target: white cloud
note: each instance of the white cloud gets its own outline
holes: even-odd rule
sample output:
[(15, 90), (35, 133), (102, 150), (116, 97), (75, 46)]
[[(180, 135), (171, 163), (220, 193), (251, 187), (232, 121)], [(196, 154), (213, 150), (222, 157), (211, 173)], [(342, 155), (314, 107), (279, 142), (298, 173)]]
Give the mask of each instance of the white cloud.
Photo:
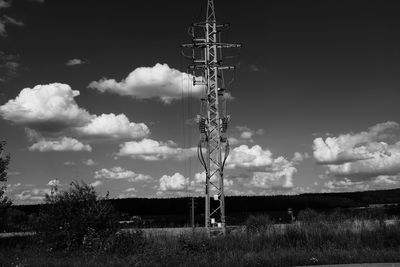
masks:
[(272, 153), (268, 150), (263, 150), (260, 145), (255, 145), (251, 148), (246, 145), (241, 145), (241, 146), (234, 148), (230, 153), (227, 159), (227, 169), (240, 168), (263, 167), (270, 166), (273, 162)]
[(304, 156), (300, 154), (294, 157), (297, 161), (294, 160), (290, 161), (281, 156), (276, 158), (274, 158), (271, 151), (267, 149), (263, 149), (258, 145), (254, 145), (252, 148), (246, 145), (242, 145), (233, 149), (227, 159), (227, 169), (235, 169), (253, 171), (250, 182), (247, 185), (251, 187), (267, 189), (287, 189), (293, 187), (293, 176), (297, 173), (297, 169), (294, 165), (299, 163), (299, 155)]
[(89, 159), (83, 161), (83, 164), (88, 166), (92, 166), (97, 164), (94, 160), (89, 158)]
[(391, 175), (395, 174), (400, 173), (400, 142), (393, 145), (389, 145), (385, 143), (380, 143), (381, 149), (377, 151), (372, 152), (367, 150), (368, 155), (367, 159), (350, 162), (346, 162), (339, 165), (329, 165), (327, 166), (330, 173), (336, 176), (345, 177), (351, 177), (354, 179), (365, 179), (378, 176), (379, 175)]
[(369, 128), (370, 130), (354, 134), (343, 134), (336, 137), (327, 137), (324, 141), (322, 137), (314, 139), (313, 150), (314, 148), (314, 157), (320, 164), (339, 164), (371, 158), (371, 153), (374, 153), (379, 147), (379, 141), (391, 137), (393, 131), (398, 131), (399, 127), (399, 124), (395, 122), (384, 122), (386, 123), (381, 123)]
[(63, 137), (62, 139), (56, 140), (41, 140), (29, 147), (30, 152), (31, 151), (35, 151), (36, 150), (41, 152), (56, 151), (92, 151), (92, 149), (90, 145), (84, 144), (75, 139), (67, 137)]
[(57, 179), (52, 179), (54, 180), (50, 180), (47, 184), (47, 185), (52, 187), (59, 186), (61, 185), (60, 181)]
[(295, 163), (299, 163), (305, 160), (306, 159), (310, 158), (309, 154), (306, 152), (303, 154), (299, 152), (295, 152), (293, 157), (292, 160)]
[(103, 185), (103, 182), (99, 180), (98, 180), (94, 182), (90, 184), (90, 185), (94, 187), (98, 187)]
[(49, 189), (34, 188), (34, 189), (29, 190), (25, 190), (18, 194), (16, 194), (14, 195), (15, 199), (26, 203), (31, 203), (40, 201), (44, 200), (45, 195), (51, 193)]
[(3, 118), (28, 127), (37, 130), (48, 132), (58, 131), (70, 127), (82, 126), (90, 122), (91, 116), (86, 110), (79, 108), (74, 98), (80, 94), (78, 90), (72, 90), (70, 86), (66, 84), (56, 83), (45, 85), (38, 85), (33, 88), (24, 88), (15, 99), (11, 99), (5, 104), (0, 107), (0, 114)]
[(69, 166), (77, 165), (76, 164), (76, 163), (72, 161), (68, 161), (64, 162), (64, 165)]
[(323, 185), (323, 191), (328, 192), (356, 191), (375, 190), (387, 189), (396, 188), (400, 185), (400, 175), (380, 175), (376, 177), (366, 180), (354, 181), (348, 178), (344, 177), (339, 177), (332, 180), (326, 181)]
[(165, 175), (162, 176), (159, 181), (160, 183), (160, 190), (163, 191), (181, 191), (186, 189), (188, 185), (188, 178), (185, 178), (182, 174), (178, 173), (175, 173), (175, 174), (171, 176)]
[(73, 59), (68, 60), (65, 64), (67, 66), (73, 66), (85, 64), (87, 63), (87, 61), (75, 58)]
[(250, 183), (252, 185), (255, 187), (267, 189), (287, 189), (293, 187), (293, 177), (297, 170), (296, 168), (287, 163), (288, 165), (278, 170), (271, 172), (254, 172), (252, 179)]
[(109, 114), (103, 114), (92, 119), (92, 121), (88, 124), (83, 127), (78, 128), (78, 131), (82, 134), (88, 136), (109, 137), (116, 139), (137, 139), (142, 138), (147, 136), (150, 132), (149, 128), (143, 123), (138, 123), (130, 122), (126, 115), (122, 114), (116, 115), (111, 113)]
[[(206, 183), (206, 175), (205, 171), (199, 173), (195, 173), (194, 178), (194, 179), (189, 182), (189, 186), (188, 189), (189, 191), (200, 192), (204, 192)], [(226, 192), (231, 189), (231, 188), (234, 184), (233, 180), (228, 179), (224, 176), (224, 188)], [(213, 183), (217, 186), (219, 186), (219, 182), (218, 177), (217, 175), (213, 175), (210, 180)], [(215, 189), (212, 185), (209, 191), (213, 191)]]
[(125, 192), (136, 192), (138, 191), (134, 188), (133, 187), (126, 189)]
[(370, 189), (369, 185), (361, 181), (359, 182), (354, 182), (347, 178), (342, 179), (344, 180), (334, 181), (328, 181), (324, 183), (324, 188), (328, 189), (325, 191), (330, 192), (337, 192), (362, 190), (363, 191), (368, 190)]
[(236, 129), (238, 133), (237, 132), (238, 137), (230, 136), (228, 139), (231, 146), (236, 146), (244, 144), (254, 143), (254, 141), (253, 137), (256, 135), (261, 135), (265, 134), (263, 129), (253, 130), (246, 126), (236, 126), (235, 129)]
[(126, 179), (130, 182), (143, 181), (147, 181), (152, 179), (153, 178), (149, 175), (141, 174), (133, 172), (134, 171), (127, 170), (121, 167), (114, 167), (110, 169), (108, 169), (104, 168), (95, 172), (95, 174), (94, 178), (97, 179)]
[[(46, 85), (38, 85), (33, 88), (24, 88), (15, 99), (11, 99), (5, 104), (0, 107), (0, 116), (15, 123), (26, 127), (28, 135), (32, 141), (38, 141), (42, 145), (48, 137), (55, 138), (60, 138), (64, 136), (71, 136), (71, 138), (85, 138), (87, 139), (100, 138), (107, 140), (124, 139), (134, 139), (146, 137), (150, 132), (147, 126), (143, 123), (138, 123), (130, 122), (128, 118), (123, 114), (116, 115), (112, 113), (98, 116), (89, 114), (86, 110), (79, 107), (74, 98), (81, 94), (76, 90), (72, 90), (70, 86), (66, 84), (55, 83)], [(83, 148), (88, 150), (88, 145)]]
[(199, 85), (193, 86), (193, 76), (171, 68), (166, 64), (157, 64), (152, 67), (139, 67), (134, 70), (124, 79), (120, 82), (118, 82), (114, 79), (108, 79), (104, 78), (99, 81), (94, 81), (89, 84), (88, 88), (96, 89), (102, 92), (106, 92), (115, 93), (124, 96), (129, 96), (140, 99), (157, 98), (161, 99), (162, 102), (169, 103), (174, 100), (182, 98), (183, 94), (185, 96), (191, 95), (199, 97), (204, 88)]
[(169, 141), (165, 143), (156, 141), (151, 139), (145, 139), (138, 141), (126, 142), (120, 146), (119, 156), (128, 156), (139, 159), (150, 161), (162, 160), (171, 158), (179, 160), (182, 160), (195, 155), (197, 149), (193, 148), (179, 148), (173, 141)]
[(400, 154), (399, 125), (395, 122), (388, 122), (378, 124), (372, 127), (367, 131), (354, 134), (346, 134), (335, 137), (328, 137), (325, 141), (320, 138), (314, 139), (314, 156), (319, 163), (327, 165), (327, 176), (342, 177), (349, 179), (352, 181), (370, 180), (379, 176), (386, 175), (394, 175), (400, 173)]

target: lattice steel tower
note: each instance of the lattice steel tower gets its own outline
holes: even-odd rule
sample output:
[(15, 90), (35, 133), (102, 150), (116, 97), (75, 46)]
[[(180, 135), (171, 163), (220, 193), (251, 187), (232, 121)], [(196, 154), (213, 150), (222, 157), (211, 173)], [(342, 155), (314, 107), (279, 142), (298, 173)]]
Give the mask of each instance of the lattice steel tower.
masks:
[(189, 32), (192, 38), (192, 43), (182, 45), (183, 48), (189, 48), (191, 52), (190, 59), (193, 63), (188, 67), (193, 75), (193, 85), (204, 86), (204, 91), (201, 100), (201, 110), (198, 116), (198, 121), (200, 133), (200, 141), (198, 147), (198, 153), (199, 159), (205, 170), (206, 175), (205, 188), (205, 226), (209, 231), (218, 230), (225, 234), (225, 211), (224, 178), (224, 165), (229, 153), (229, 143), (226, 134), (230, 117), (226, 112), (226, 102), (230, 95), (225, 85), (224, 71), (234, 70), (236, 66), (230, 65), (224, 65), (222, 51), (226, 48), (240, 48), (241, 44), (228, 44), (221, 41), (221, 31), (229, 26), (229, 24), (224, 24), (218, 25), (216, 21), (214, 2), (213, 0), (208, 0), (207, 5), (206, 20), (202, 22), (193, 23), (189, 29)]

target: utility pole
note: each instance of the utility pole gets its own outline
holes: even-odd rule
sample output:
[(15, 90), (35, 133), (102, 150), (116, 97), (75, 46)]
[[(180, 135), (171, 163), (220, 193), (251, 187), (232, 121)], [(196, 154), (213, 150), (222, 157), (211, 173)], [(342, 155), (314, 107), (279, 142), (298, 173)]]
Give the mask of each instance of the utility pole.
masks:
[(241, 44), (230, 44), (222, 42), (220, 32), (230, 26), (227, 24), (217, 24), (215, 15), (214, 0), (207, 0), (207, 9), (205, 21), (201, 22), (193, 23), (189, 29), (189, 32), (192, 38), (192, 43), (182, 45), (182, 47), (191, 49), (191, 55), (187, 56), (193, 63), (187, 67), (192, 71), (193, 77), (193, 85), (199, 85), (204, 87), (204, 92), (201, 99), (201, 110), (198, 116), (198, 121), (200, 133), (200, 141), (198, 147), (198, 153), (199, 159), (205, 170), (206, 175), (205, 188), (205, 227), (209, 232), (214, 231), (224, 234), (226, 225), (225, 218), (224, 169), (225, 162), (229, 152), (229, 143), (226, 134), (230, 117), (226, 112), (226, 102), (230, 95), (225, 85), (224, 76), (224, 71), (234, 70), (236, 66), (223, 64), (222, 50), (228, 48), (240, 48)]

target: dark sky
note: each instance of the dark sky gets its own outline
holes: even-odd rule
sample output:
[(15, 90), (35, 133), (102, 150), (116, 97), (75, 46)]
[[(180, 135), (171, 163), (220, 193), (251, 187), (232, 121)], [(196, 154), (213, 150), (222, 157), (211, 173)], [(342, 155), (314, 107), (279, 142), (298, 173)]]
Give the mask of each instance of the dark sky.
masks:
[[(192, 22), (204, 20), (206, 0), (187, 1), (65, 0), (20, 0), (8, 1), (0, 0), (0, 17), (6, 31), (0, 35), (0, 92), (1, 138), (8, 142), (7, 149), (12, 156), (9, 180), (9, 195), (21, 203), (38, 201), (48, 188), (47, 183), (57, 178), (63, 187), (74, 179), (82, 179), (89, 183), (97, 182), (96, 186), (102, 192), (109, 190), (114, 197), (188, 195), (196, 182), (195, 174), (202, 171), (195, 157), (180, 157), (197, 144), (198, 134), (195, 125), (186, 125), (183, 121), (194, 116), (199, 106), (197, 99), (178, 99), (166, 104), (158, 99), (121, 94), (122, 87), (103, 93), (87, 86), (92, 82), (110, 78), (119, 82), (140, 67), (154, 68), (158, 62), (185, 73), (188, 62), (180, 54), (180, 44), (191, 42), (186, 30)], [(229, 133), (236, 141), (227, 178), (231, 184), (227, 194), (268, 194), (357, 190), (399, 187), (400, 158), (398, 114), (400, 110), (398, 103), (400, 79), (400, 6), (393, 1), (240, 1), (215, 0), (217, 21), (231, 23), (231, 29), (223, 35), (224, 41), (244, 44), (236, 61), (239, 65), (231, 90), (235, 99), (228, 103), (232, 120)], [(93, 118), (102, 114), (124, 114), (132, 123), (145, 123), (150, 132), (139, 137), (103, 136), (99, 138), (73, 127), (50, 133), (39, 130), (38, 123), (50, 125), (55, 121), (12, 108), (7, 103), (20, 95), (21, 89), (60, 83), (80, 92), (71, 104), (86, 110)], [(158, 142), (171, 150), (157, 153), (157, 159), (144, 158), (137, 154), (122, 155), (121, 150), (126, 142), (141, 143), (143, 138)], [(54, 142), (59, 142), (63, 136), (91, 146), (92, 151), (54, 151)], [(149, 71), (144, 77), (149, 88), (160, 93), (160, 84), (151, 84), (158, 73)], [(53, 142), (53, 147), (43, 151), (31, 147), (39, 142)], [(29, 137), (26, 128), (37, 131), (36, 137)], [(45, 94), (42, 108), (51, 98)], [(80, 60), (78, 64), (65, 64), (73, 59)], [(138, 84), (126, 82), (129, 90)], [(138, 179), (138, 174), (147, 175), (148, 179)], [(95, 164), (84, 165), (89, 158)], [(1, 8), (2, 3), (9, 3), (8, 7)], [(25, 101), (35, 103), (28, 97)]]

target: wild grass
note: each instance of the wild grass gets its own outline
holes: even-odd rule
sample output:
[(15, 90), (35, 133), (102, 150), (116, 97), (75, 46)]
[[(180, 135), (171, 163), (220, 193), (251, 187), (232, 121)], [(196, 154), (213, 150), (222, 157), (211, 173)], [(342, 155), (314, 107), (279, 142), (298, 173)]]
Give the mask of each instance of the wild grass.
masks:
[(250, 217), (246, 224), (246, 230), (211, 238), (204, 234), (164, 235), (145, 236), (141, 231), (129, 233), (118, 233), (101, 240), (94, 234), (86, 236), (84, 245), (80, 249), (73, 251), (56, 250), (39, 244), (35, 237), (7, 239), (0, 239), (0, 266), (7, 266), (186, 266), (283, 266), (375, 262), (400, 262), (400, 223), (396, 219), (393, 224), (387, 225), (384, 220), (370, 220), (345, 217), (340, 214), (322, 215), (309, 210), (299, 214), (299, 222), (291, 224), (276, 226), (268, 217), (262, 216)]

